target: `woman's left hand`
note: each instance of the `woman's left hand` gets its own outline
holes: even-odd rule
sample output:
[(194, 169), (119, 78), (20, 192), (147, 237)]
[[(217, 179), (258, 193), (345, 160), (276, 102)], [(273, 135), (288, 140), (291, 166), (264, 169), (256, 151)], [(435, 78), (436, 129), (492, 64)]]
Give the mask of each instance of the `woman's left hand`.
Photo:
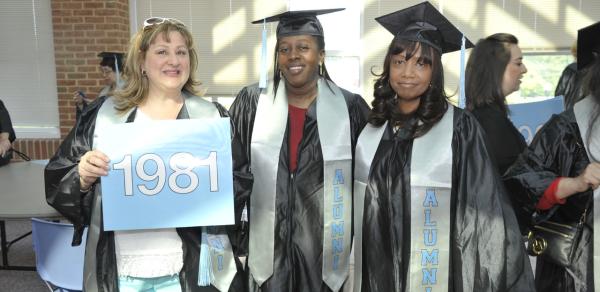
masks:
[(0, 137), (0, 157), (3, 157), (12, 147), (12, 145), (8, 138), (4, 139), (1, 135)]

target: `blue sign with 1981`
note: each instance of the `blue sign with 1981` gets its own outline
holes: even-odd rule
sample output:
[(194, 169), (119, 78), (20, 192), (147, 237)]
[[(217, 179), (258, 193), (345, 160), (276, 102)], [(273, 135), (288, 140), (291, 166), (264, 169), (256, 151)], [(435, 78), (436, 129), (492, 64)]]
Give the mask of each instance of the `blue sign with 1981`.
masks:
[(103, 218), (105, 230), (123, 230), (165, 228), (234, 224), (232, 166), (229, 117), (215, 119), (197, 119), (118, 124), (107, 126), (96, 142), (96, 148), (110, 157), (109, 175), (101, 178)]

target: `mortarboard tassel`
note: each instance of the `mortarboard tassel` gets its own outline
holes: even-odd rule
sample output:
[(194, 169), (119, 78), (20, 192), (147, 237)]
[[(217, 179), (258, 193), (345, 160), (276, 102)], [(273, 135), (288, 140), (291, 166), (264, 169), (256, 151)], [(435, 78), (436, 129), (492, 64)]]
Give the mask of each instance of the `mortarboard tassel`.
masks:
[(207, 234), (206, 231), (206, 227), (202, 227), (201, 240), (201, 247), (199, 260), (199, 264), (198, 285), (201, 286), (211, 286), (211, 279), (213, 278), (212, 273), (212, 266), (210, 254), (210, 247), (208, 244)]
[(267, 61), (267, 37), (266, 24), (266, 20), (263, 20), (262, 40), (261, 55), (260, 73), (259, 88), (263, 89), (267, 87), (268, 78)]
[(461, 46), (460, 59), (460, 68), (459, 83), (460, 81), (459, 88), (459, 95), (458, 106), (461, 108), (465, 108), (466, 104), (465, 87), (465, 52), (466, 48), (465, 46), (466, 40), (464, 34), (462, 34)]
[(116, 89), (118, 89), (122, 88), (122, 86), (120, 76), (120, 70), (117, 56), (115, 53), (113, 56), (114, 58), (116, 74)]

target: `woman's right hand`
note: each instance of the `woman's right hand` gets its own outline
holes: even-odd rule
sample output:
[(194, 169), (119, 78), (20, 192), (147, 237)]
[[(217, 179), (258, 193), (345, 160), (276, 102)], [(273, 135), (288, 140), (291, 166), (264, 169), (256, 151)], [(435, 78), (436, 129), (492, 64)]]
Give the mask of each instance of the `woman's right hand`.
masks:
[(108, 164), (111, 160), (105, 154), (97, 150), (87, 152), (82, 156), (78, 165), (78, 171), (80, 178), (80, 190), (88, 190), (97, 179), (101, 176), (106, 176), (108, 173)]
[(73, 94), (73, 101), (75, 102), (76, 108), (77, 106), (80, 110), (83, 106), (84, 102), (84, 98), (86, 98), (82, 95), (81, 91), (75, 91)]
[(582, 174), (576, 178), (580, 181), (581, 191), (585, 191), (590, 188), (595, 190), (600, 184), (600, 163), (596, 162), (592, 162), (585, 168)]
[(595, 190), (600, 184), (600, 163), (596, 162), (591, 162), (593, 163), (588, 164), (584, 170), (579, 176), (570, 178), (562, 178), (559, 184), (556, 195), (558, 199), (563, 199), (571, 196), (578, 193), (584, 192), (591, 188)]

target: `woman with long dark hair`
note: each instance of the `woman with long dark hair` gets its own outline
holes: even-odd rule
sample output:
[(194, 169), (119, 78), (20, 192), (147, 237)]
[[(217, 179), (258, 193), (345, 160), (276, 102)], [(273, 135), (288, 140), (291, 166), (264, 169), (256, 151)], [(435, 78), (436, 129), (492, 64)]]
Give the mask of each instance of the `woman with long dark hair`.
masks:
[[(597, 217), (600, 211), (596, 209), (600, 202), (595, 202), (599, 197), (600, 171), (600, 84), (597, 80), (600, 76), (600, 42), (597, 36), (600, 31), (600, 22), (580, 30), (578, 38), (583, 45), (578, 45), (578, 68), (587, 70), (587, 87), (589, 94), (571, 108), (558, 115), (554, 115), (539, 131), (528, 148), (505, 174), (505, 184), (512, 192), (521, 194), (518, 198), (519, 207), (530, 212), (537, 211), (533, 225), (550, 224), (554, 226), (576, 226), (579, 222), (583, 223), (580, 235), (572, 241), (573, 247), (569, 246), (562, 248), (572, 248), (573, 252), (567, 255), (569, 261), (559, 261), (542, 248), (534, 252), (539, 254), (536, 265), (536, 287), (538, 291), (569, 291), (574, 292), (593, 291), (600, 276), (600, 263), (593, 259), (600, 254), (600, 250), (594, 247), (600, 240), (595, 239), (594, 229), (599, 222)], [(547, 249), (557, 248), (558, 242), (550, 240), (544, 242)]]
[[(254, 22), (261, 24), (265, 22), (278, 21), (273, 81), (263, 89), (256, 85), (245, 87), (238, 94), (229, 112), (235, 127), (233, 147), (237, 150), (234, 169), (240, 179), (242, 172), (253, 179), (253, 185), (245, 184), (240, 180), (236, 183), (236, 218), (240, 218), (245, 205), (249, 214), (248, 272), (250, 291), (307, 291), (318, 292), (338, 291), (347, 283), (352, 234), (351, 225), (352, 203), (352, 154), (358, 134), (365, 124), (368, 106), (362, 98), (339, 87), (329, 77), (324, 63), (325, 49), (323, 29), (316, 15), (338, 10), (292, 11)], [(245, 238), (236, 242), (243, 247)]]
[(491, 155), (497, 164), (500, 175), (504, 173), (526, 146), (526, 141), (508, 118), (509, 111), (506, 102), (506, 96), (519, 89), (523, 74), (527, 72), (521, 51), (518, 45), (518, 39), (513, 35), (505, 33), (498, 33), (479, 40), (471, 52), (466, 69), (466, 99), (467, 109), (472, 112), (482, 126), (488, 138)]
[[(522, 77), (527, 71), (521, 50), (518, 45), (518, 40), (514, 35), (506, 33), (496, 33), (478, 41), (472, 50), (466, 66), (466, 101), (467, 109), (471, 111), (482, 127), (486, 135), (487, 144), (491, 157), (496, 164), (499, 174), (503, 175), (527, 146), (525, 139), (509, 119), (509, 112), (505, 97), (519, 89)], [(516, 209), (517, 218), (523, 234), (526, 234), (527, 226), (530, 218), (528, 213), (524, 213)]]
[[(444, 81), (441, 54), (460, 49), (461, 33), (428, 2), (376, 18), (378, 22), (395, 35), (385, 56), (383, 71), (375, 83), (373, 107), (368, 124), (362, 132), (356, 149), (355, 166), (355, 291), (371, 292), (410, 291), (533, 291), (533, 276), (518, 229), (515, 216), (505, 196), (500, 179), (490, 160), (482, 129), (471, 114), (449, 104), (444, 88)], [(467, 46), (473, 45), (466, 39)]]

